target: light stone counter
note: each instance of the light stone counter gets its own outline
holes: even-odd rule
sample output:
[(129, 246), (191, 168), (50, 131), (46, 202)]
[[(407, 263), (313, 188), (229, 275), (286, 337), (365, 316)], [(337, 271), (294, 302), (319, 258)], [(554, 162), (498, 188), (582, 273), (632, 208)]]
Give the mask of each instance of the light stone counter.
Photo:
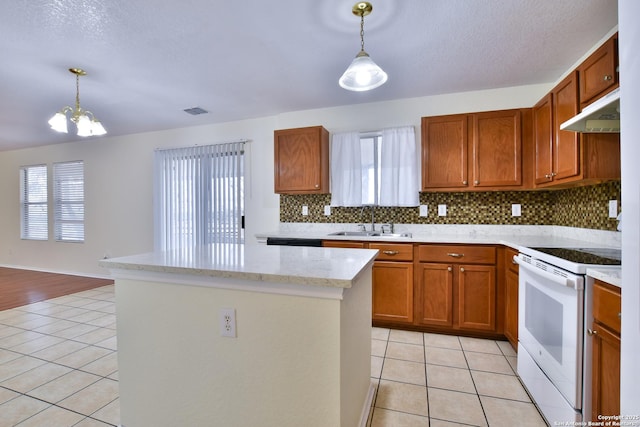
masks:
[[(330, 234), (340, 231), (354, 231), (358, 230), (357, 224), (325, 223), (280, 223), (279, 228), (275, 231), (256, 234), (256, 240), (262, 243), (266, 242), (267, 237), (314, 238), (326, 240), (352, 240), (421, 243), (497, 244), (505, 245), (518, 249), (522, 247), (621, 247), (621, 233), (612, 231), (594, 230), (559, 226), (503, 225), (444, 225), (396, 224), (394, 232), (399, 233), (407, 232), (412, 234), (410, 238), (377, 236), (371, 237), (337, 236)], [(380, 231), (380, 224), (376, 224), (376, 229)], [(367, 231), (372, 226), (367, 223)]]
[(586, 270), (586, 275), (618, 287), (622, 289), (622, 283), (621, 268), (602, 269), (590, 268)]
[(137, 277), (153, 275), (157, 278), (167, 274), (172, 275), (170, 280), (175, 280), (175, 274), (193, 284), (201, 283), (204, 287), (211, 283), (210, 278), (215, 277), (262, 282), (255, 285), (267, 289), (274, 283), (322, 287), (349, 288), (366, 266), (371, 264), (377, 254), (376, 250), (333, 249), (329, 248), (279, 246), (222, 244), (214, 244), (183, 251), (155, 252), (98, 261), (100, 266), (110, 269), (115, 277)]

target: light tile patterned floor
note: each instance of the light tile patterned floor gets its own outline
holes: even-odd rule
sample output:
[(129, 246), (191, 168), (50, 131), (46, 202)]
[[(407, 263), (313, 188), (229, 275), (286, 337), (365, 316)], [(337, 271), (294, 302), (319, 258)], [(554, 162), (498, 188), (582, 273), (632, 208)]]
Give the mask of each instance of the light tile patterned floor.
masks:
[(522, 426), (543, 427), (547, 425), (542, 418), (515, 374), (516, 354), (508, 342), (377, 328), (372, 329), (372, 379), (377, 385), (377, 391), (370, 420), (370, 427), (415, 427), (478, 426), (503, 427)]
[[(114, 286), (111, 285), (0, 312), (0, 427), (105, 427), (119, 425), (117, 346), (115, 319)], [(372, 328), (372, 380), (378, 385), (370, 422), (370, 427), (457, 426), (546, 426), (514, 373), (516, 357), (509, 344), (505, 342), (404, 331)]]
[(119, 421), (117, 350), (114, 285), (103, 287), (24, 306), (0, 312), (0, 427), (98, 427), (117, 426)]

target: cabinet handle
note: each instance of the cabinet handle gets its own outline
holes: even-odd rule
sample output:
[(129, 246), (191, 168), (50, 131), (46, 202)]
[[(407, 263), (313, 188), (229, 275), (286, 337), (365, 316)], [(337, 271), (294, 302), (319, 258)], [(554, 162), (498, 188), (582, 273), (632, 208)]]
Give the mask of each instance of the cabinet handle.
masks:
[(474, 183), (475, 185), (479, 185), (480, 184), (479, 180), (475, 180)]
[(464, 272), (465, 270), (462, 266), (460, 269), (460, 272)]
[(588, 335), (597, 335), (597, 331), (596, 330), (588, 329), (587, 330)]
[(612, 80), (612, 76), (610, 75), (605, 75), (603, 79), (604, 81), (608, 81)]
[(399, 254), (399, 251), (395, 250), (385, 250), (384, 249), (383, 254), (388, 255), (395, 255)]
[(315, 188), (319, 188), (319, 184), (317, 184), (316, 183)]
[(618, 313), (618, 318), (621, 318), (621, 312)]
[(447, 253), (448, 256), (456, 258), (462, 258), (464, 255), (465, 254), (455, 253)]
[(452, 271), (452, 267), (449, 266), (447, 269), (450, 273)]
[(463, 185), (467, 185), (469, 183), (465, 180), (463, 181), (462, 182)]

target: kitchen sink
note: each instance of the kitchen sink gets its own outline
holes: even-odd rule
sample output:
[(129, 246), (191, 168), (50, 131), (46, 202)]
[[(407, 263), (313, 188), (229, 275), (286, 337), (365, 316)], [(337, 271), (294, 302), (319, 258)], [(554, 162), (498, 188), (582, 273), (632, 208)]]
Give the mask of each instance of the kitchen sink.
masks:
[(413, 237), (411, 233), (383, 233), (376, 231), (341, 231), (339, 232), (331, 233), (328, 235), (337, 236), (372, 237), (383, 237), (402, 238), (402, 237), (409, 238)]

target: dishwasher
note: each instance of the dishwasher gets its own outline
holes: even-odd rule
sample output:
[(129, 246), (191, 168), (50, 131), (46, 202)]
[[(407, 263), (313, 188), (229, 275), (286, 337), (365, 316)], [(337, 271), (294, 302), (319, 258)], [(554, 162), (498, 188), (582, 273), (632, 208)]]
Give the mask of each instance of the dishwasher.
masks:
[(322, 239), (296, 238), (271, 237), (267, 237), (267, 245), (293, 246), (321, 247), (322, 247)]

